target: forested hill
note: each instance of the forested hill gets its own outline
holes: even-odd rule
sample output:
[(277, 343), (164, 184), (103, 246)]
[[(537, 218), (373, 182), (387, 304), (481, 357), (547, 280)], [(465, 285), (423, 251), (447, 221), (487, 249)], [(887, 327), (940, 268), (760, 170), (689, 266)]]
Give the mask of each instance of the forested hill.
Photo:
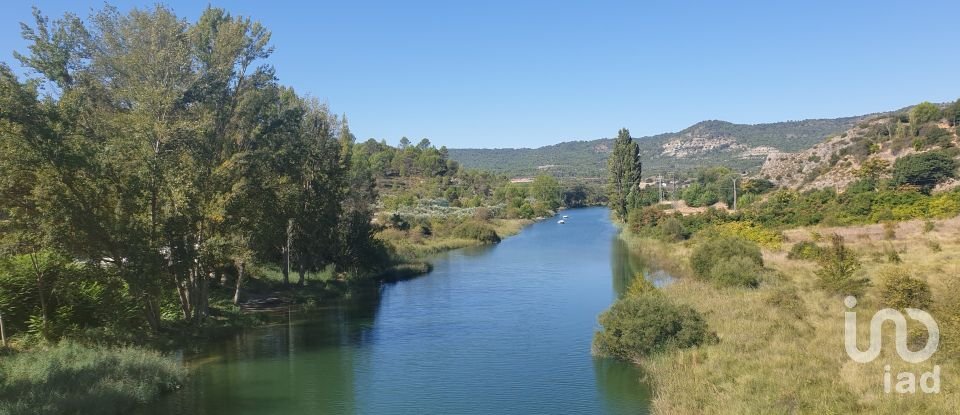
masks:
[[(654, 173), (684, 170), (705, 165), (721, 164), (740, 170), (757, 170), (769, 154), (775, 152), (793, 152), (805, 149), (823, 141), (828, 136), (845, 131), (867, 116), (856, 116), (833, 119), (817, 119), (749, 125), (713, 120), (697, 123), (679, 132), (637, 138), (644, 164), (644, 176)], [(518, 177), (535, 175), (539, 172), (549, 172), (558, 176), (603, 177), (606, 167), (606, 159), (611, 149), (612, 139), (604, 138), (590, 141), (573, 141), (532, 149), (449, 149), (450, 156), (466, 167), (487, 170)]]

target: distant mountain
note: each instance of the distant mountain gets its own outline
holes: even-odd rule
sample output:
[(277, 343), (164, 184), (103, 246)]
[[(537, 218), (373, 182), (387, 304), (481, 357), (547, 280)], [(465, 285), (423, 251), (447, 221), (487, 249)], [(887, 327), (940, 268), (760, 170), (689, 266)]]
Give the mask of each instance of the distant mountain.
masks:
[[(645, 177), (653, 174), (687, 170), (701, 166), (722, 164), (739, 170), (757, 171), (769, 154), (801, 151), (823, 141), (828, 137), (847, 130), (871, 115), (831, 119), (817, 119), (749, 125), (713, 120), (700, 122), (678, 132), (633, 139), (640, 145)], [(614, 140), (606, 138), (589, 141), (573, 141), (532, 149), (449, 149), (450, 157), (468, 168), (476, 168), (503, 173), (515, 177), (532, 176), (540, 172), (549, 172), (559, 176), (604, 177), (607, 158)]]

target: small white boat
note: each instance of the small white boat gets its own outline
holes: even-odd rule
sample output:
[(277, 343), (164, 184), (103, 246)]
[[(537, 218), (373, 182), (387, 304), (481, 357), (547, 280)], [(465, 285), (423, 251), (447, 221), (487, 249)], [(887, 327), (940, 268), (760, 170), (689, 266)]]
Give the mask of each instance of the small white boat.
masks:
[(565, 219), (570, 217), (567, 215), (563, 215), (562, 218)]
[(565, 221), (562, 219), (557, 222), (559, 224), (565, 224)]

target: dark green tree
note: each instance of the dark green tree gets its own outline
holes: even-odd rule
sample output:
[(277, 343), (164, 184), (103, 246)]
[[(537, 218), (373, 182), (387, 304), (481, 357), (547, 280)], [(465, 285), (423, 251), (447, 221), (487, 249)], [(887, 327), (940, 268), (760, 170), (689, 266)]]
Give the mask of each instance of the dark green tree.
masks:
[(621, 219), (626, 218), (629, 198), (631, 193), (639, 190), (642, 166), (639, 156), (639, 147), (632, 139), (628, 130), (624, 128), (619, 131), (614, 143), (614, 147), (608, 160), (608, 173), (609, 201), (610, 205)]
[(893, 180), (896, 185), (904, 185), (917, 186), (923, 193), (928, 193), (938, 184), (944, 181), (955, 177), (957, 166), (957, 161), (943, 151), (931, 151), (925, 153), (915, 154), (902, 157), (895, 162), (893, 168)]

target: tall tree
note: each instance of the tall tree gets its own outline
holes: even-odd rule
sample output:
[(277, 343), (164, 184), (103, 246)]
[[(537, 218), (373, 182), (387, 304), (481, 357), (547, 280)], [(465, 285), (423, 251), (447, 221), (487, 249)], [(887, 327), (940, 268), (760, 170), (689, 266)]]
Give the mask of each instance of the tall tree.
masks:
[(639, 146), (632, 139), (628, 130), (624, 128), (619, 130), (612, 152), (608, 160), (608, 180), (610, 205), (621, 219), (626, 217), (627, 213), (628, 203), (632, 193), (638, 192), (642, 167), (639, 155)]

